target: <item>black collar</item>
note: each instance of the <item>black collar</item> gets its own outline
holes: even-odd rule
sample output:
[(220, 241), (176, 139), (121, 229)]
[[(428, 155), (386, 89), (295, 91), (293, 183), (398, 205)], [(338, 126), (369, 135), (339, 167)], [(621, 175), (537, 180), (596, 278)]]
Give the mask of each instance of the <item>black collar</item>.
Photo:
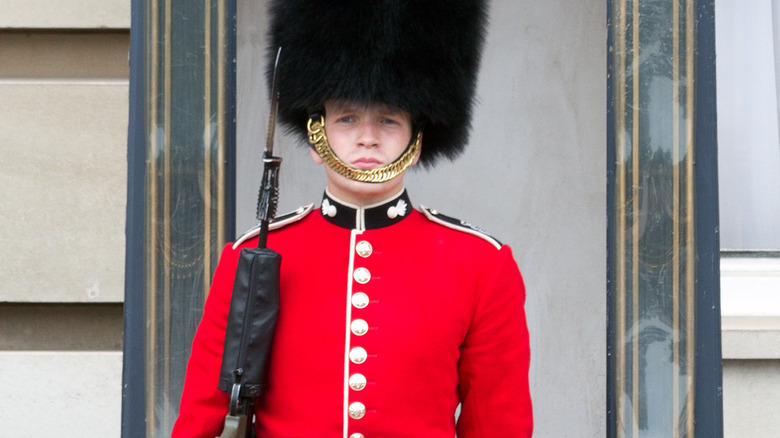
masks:
[(365, 206), (358, 206), (337, 199), (326, 190), (320, 208), (320, 212), (324, 219), (338, 226), (349, 229), (367, 230), (380, 228), (395, 224), (408, 217), (412, 208), (410, 198), (405, 190), (385, 201)]

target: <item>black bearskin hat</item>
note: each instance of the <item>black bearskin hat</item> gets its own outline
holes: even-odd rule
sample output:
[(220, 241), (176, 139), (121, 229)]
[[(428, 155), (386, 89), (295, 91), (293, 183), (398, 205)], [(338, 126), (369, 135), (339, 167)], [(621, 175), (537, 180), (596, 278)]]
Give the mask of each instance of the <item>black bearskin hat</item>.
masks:
[(267, 78), (270, 85), (277, 48), (283, 47), (278, 69), (280, 98), (279, 107), (280, 120), (289, 130), (306, 135), (306, 123), (311, 113), (321, 111), (326, 100), (333, 99), (383, 103), (404, 109), (412, 114), (414, 124), (424, 130), (421, 163), (429, 166), (441, 157), (453, 158), (461, 152), (467, 142), (481, 49), (484, 40), (487, 14), (487, 0), (270, 0), (271, 27), (268, 51)]

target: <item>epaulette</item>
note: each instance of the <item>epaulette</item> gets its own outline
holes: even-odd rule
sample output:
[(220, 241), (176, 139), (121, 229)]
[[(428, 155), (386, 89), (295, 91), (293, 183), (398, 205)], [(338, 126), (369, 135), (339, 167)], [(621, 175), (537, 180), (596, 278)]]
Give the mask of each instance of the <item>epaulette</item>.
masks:
[[(299, 208), (289, 213), (276, 217), (269, 225), (269, 230), (274, 230), (279, 229), (285, 226), (298, 221), (302, 219), (306, 216), (313, 210), (314, 204), (310, 204), (308, 205), (299, 207)], [(233, 245), (233, 249), (235, 249), (246, 241), (258, 235), (260, 231), (260, 224), (258, 224), (247, 231), (238, 239), (237, 239)]]
[(425, 207), (420, 205), (421, 212), (430, 220), (443, 226), (479, 237), (489, 242), (498, 249), (502, 248), (502, 243), (482, 229), (468, 222), (441, 214), (436, 209)]

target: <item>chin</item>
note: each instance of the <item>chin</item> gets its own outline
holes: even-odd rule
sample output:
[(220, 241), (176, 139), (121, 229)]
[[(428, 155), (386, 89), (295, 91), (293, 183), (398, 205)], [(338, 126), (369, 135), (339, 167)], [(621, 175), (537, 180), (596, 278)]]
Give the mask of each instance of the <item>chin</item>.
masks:
[(344, 201), (360, 204), (369, 204), (383, 200), (392, 197), (402, 190), (403, 186), (403, 174), (389, 181), (382, 183), (373, 183), (361, 182), (350, 180), (340, 175), (336, 175), (337, 177), (329, 181), (329, 189), (333, 195), (340, 198)]
[(387, 191), (393, 189), (386, 187), (393, 181), (389, 181), (384, 183), (372, 183), (353, 181), (349, 181), (346, 188), (356, 197), (369, 198), (383, 197)]

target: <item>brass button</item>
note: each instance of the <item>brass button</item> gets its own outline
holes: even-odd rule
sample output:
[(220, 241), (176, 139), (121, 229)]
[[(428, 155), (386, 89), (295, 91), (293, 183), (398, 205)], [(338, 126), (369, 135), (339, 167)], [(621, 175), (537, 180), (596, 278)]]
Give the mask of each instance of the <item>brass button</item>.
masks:
[(368, 330), (368, 323), (364, 320), (360, 319), (356, 319), (352, 321), (350, 326), (352, 333), (357, 336), (361, 336), (366, 334)]
[(352, 433), (349, 438), (365, 438), (365, 436), (361, 433)]
[(350, 404), (348, 409), (350, 418), (357, 420), (363, 418), (366, 413), (366, 408), (364, 404), (359, 402), (354, 402)]
[(364, 258), (369, 257), (372, 253), (372, 246), (369, 242), (365, 241), (361, 241), (357, 243), (356, 247), (356, 251), (358, 255)]
[(359, 292), (352, 295), (351, 300), (352, 305), (358, 309), (362, 309), (366, 308), (369, 303), (369, 297), (364, 292)]
[(360, 364), (364, 363), (367, 358), (367, 352), (364, 348), (360, 347), (355, 347), (350, 350), (349, 355), (351, 362), (356, 364)]
[(351, 389), (355, 391), (360, 391), (366, 387), (367, 381), (366, 377), (359, 373), (351, 375), (348, 382)]
[(361, 267), (355, 270), (353, 276), (356, 282), (361, 284), (365, 284), (369, 282), (371, 278), (371, 275), (368, 269)]

